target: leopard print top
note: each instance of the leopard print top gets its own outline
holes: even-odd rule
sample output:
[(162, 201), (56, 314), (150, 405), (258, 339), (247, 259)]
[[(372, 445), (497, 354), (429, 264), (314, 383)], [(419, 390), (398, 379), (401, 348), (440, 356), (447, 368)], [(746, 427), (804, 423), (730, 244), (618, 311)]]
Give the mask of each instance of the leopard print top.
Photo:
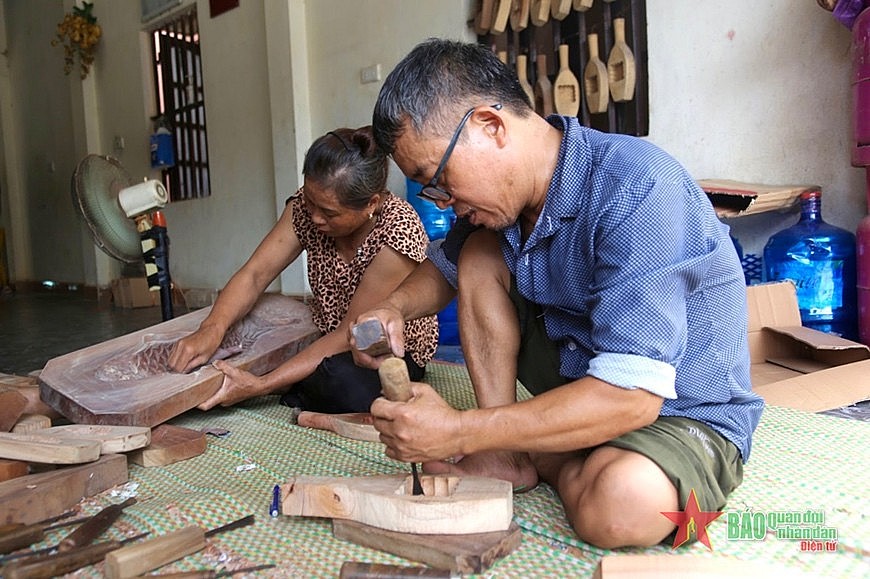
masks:
[[(385, 199), (375, 225), (350, 263), (345, 262), (336, 250), (333, 239), (318, 231), (314, 225), (301, 197), (291, 199), (293, 226), (302, 246), (308, 253), (308, 277), (314, 298), (310, 305), (314, 322), (321, 332), (327, 333), (336, 329), (347, 314), (351, 300), (368, 266), (382, 248), (387, 246), (419, 263), (424, 261), (428, 238), (419, 216), (407, 201), (388, 193)], [(436, 315), (407, 322), (405, 326), (405, 347), (417, 363), (423, 368), (434, 354), (438, 344), (438, 327)]]

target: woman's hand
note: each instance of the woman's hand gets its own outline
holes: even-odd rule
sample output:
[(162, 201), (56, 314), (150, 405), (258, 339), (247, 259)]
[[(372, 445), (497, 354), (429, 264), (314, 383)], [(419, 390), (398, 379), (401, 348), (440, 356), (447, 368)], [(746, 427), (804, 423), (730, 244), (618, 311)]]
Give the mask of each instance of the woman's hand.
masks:
[(195, 332), (177, 341), (170, 352), (167, 364), (172, 371), (186, 373), (205, 364), (215, 352), (223, 339), (224, 333), (212, 326), (205, 326), (200, 328)]
[(263, 379), (243, 370), (237, 368), (224, 361), (220, 360), (213, 362), (213, 366), (222, 372), (224, 376), (220, 389), (210, 398), (197, 406), (201, 410), (208, 410), (218, 405), (225, 406), (230, 406), (242, 401), (268, 392)]

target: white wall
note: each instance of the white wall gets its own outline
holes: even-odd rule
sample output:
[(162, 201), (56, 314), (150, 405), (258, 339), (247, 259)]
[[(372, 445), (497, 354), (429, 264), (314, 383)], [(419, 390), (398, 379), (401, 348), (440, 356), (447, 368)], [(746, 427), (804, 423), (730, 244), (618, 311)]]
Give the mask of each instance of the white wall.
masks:
[[(360, 68), (381, 64), (384, 77), (413, 45), (431, 35), (474, 40), (467, 24), (473, 0), (245, 0), (240, 6), (212, 20), (206, 0), (197, 1), (202, 38), (213, 196), (207, 199), (174, 203), (166, 208), (171, 246), (171, 274), (181, 288), (219, 289), (248, 256), (274, 222), (283, 200), (298, 184), (300, 159), (310, 139), (334, 127), (367, 125), (380, 83), (360, 84)], [(647, 0), (650, 89), (650, 139), (672, 153), (698, 178), (712, 177), (769, 183), (811, 183), (823, 186), (825, 218), (852, 231), (865, 213), (863, 171), (850, 167), (849, 32), (812, 0)], [(116, 154), (136, 179), (149, 175), (147, 148), (150, 89), (143, 82), (143, 28), (139, 20), (139, 0), (96, 0), (94, 10), (105, 30), (89, 98), (88, 87), (63, 76), (60, 49), (49, 45), (54, 26), (72, 0), (3, 0), (9, 51), (9, 91), (17, 102), (0, 104), (7, 175), (0, 175), (3, 191), (0, 224), (13, 230), (6, 240), (15, 239), (15, 201), (7, 198), (18, 178), (29, 229), (37, 238), (26, 248), (11, 249), (27, 263), (14, 263), (13, 279), (35, 280), (50, 277), (63, 281), (107, 284), (117, 265), (93, 250), (69, 206), (69, 174), (85, 152)], [(768, 235), (797, 219), (794, 212), (730, 220), (746, 251), (758, 253)], [(283, 290), (295, 293), (302, 285), (299, 272), (283, 280)], [(126, 149), (113, 151), (114, 136), (124, 136)], [(403, 177), (392, 175), (393, 190), (403, 193)], [(78, 133), (88, 130), (99, 136), (83, 140)], [(7, 119), (11, 114), (17, 122), (19, 136)], [(21, 158), (10, 167), (10, 150)], [(5, 79), (0, 73), (0, 100)]]
[[(770, 184), (814, 184), (822, 186), (824, 220), (853, 232), (866, 211), (864, 171), (850, 166), (850, 32), (812, 0), (647, 0), (650, 83), (650, 139), (682, 161), (696, 178), (720, 178)], [(771, 213), (728, 220), (747, 253), (760, 253), (767, 238), (774, 232), (797, 221), (796, 211), (785, 214)]]

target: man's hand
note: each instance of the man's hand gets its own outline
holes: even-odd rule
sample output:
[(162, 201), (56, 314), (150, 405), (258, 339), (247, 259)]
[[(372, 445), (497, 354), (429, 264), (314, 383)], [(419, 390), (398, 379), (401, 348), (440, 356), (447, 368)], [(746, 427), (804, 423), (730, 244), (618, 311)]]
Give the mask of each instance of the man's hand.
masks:
[[(391, 354), (399, 358), (404, 358), (405, 353), (404, 344), (404, 320), (398, 311), (390, 308), (382, 307), (360, 315), (349, 328), (347, 337), (355, 363), (362, 367), (377, 369), (382, 361)], [(371, 319), (378, 320), (386, 335), (391, 352), (378, 356), (372, 356), (358, 349), (353, 331), (353, 327)]]
[(382, 397), (375, 400), (371, 407), (374, 427), (380, 432), (380, 439), (387, 447), (385, 452), (389, 457), (406, 462), (420, 462), (446, 459), (462, 453), (462, 449), (461, 412), (453, 408), (426, 383), (411, 382), (412, 398), (406, 402), (392, 402)]

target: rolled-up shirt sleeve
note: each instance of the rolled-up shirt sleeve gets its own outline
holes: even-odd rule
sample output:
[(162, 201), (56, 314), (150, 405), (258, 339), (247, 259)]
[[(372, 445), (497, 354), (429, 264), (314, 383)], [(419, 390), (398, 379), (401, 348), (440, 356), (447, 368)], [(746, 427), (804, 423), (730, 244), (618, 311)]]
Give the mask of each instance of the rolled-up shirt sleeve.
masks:
[(606, 353), (600, 353), (590, 360), (588, 374), (598, 379), (618, 387), (631, 390), (642, 389), (666, 399), (677, 399), (675, 387), (676, 371), (671, 364), (632, 354)]

